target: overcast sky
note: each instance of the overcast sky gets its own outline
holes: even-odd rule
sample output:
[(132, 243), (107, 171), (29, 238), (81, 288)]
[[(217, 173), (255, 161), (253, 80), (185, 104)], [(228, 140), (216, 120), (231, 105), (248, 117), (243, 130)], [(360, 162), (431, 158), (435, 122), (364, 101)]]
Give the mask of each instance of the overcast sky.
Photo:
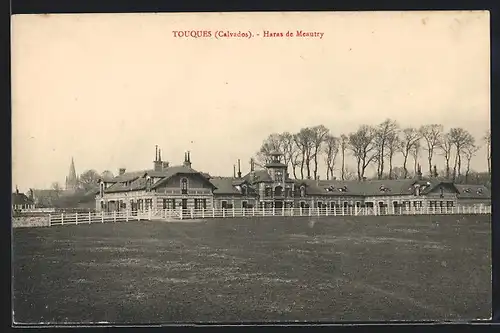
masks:
[[(237, 159), (242, 159), (243, 172), (248, 172), (248, 160), (258, 149), (263, 139), (272, 132), (297, 131), (302, 127), (324, 124), (336, 135), (353, 131), (362, 123), (375, 125), (387, 118), (395, 119), (403, 126), (419, 126), (426, 123), (442, 123), (446, 129), (463, 126), (479, 139), (490, 126), (490, 84), (489, 17), (486, 12), (463, 12), (357, 13), (114, 14), (40, 15), (14, 16), (12, 26), (13, 185), (24, 191), (30, 188), (48, 188), (54, 180), (63, 183), (73, 156), (78, 173), (91, 168), (101, 172), (107, 169), (115, 173), (120, 166), (130, 171), (151, 168), (156, 143), (162, 148), (162, 156), (172, 164), (181, 164), (185, 150), (190, 150), (194, 168), (215, 175), (231, 175)], [(283, 32), (300, 30), (325, 33), (322, 39), (316, 38), (189, 39), (173, 38), (172, 30), (243, 30), (261, 34), (264, 30)], [(473, 169), (486, 170), (486, 154), (483, 148), (472, 162)]]

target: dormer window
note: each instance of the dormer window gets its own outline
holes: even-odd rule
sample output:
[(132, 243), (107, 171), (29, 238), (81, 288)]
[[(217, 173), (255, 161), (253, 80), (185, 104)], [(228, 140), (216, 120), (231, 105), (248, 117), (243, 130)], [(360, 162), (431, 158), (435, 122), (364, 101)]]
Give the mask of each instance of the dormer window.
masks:
[(188, 179), (186, 178), (182, 178), (181, 181), (181, 193), (183, 194), (187, 194), (188, 192)]
[(338, 188), (339, 192), (347, 192), (347, 190), (348, 190), (346, 185), (344, 185), (344, 186), (339, 188), (339, 190)]
[(247, 187), (245, 184), (241, 186), (241, 191), (243, 195), (247, 195)]
[(300, 186), (300, 195), (301, 197), (305, 197), (306, 195), (306, 190), (304, 185)]
[(382, 192), (387, 192), (391, 190), (383, 185), (382, 184), (379, 188), (379, 191)]

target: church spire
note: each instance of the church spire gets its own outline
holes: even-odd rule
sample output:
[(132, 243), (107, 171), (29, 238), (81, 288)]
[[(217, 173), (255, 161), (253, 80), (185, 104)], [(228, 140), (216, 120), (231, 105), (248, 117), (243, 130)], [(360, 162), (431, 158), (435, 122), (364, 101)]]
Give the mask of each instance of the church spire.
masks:
[(77, 186), (78, 182), (78, 181), (75, 168), (74, 159), (72, 156), (71, 161), (70, 167), (69, 169), (69, 173), (66, 179), (66, 189), (69, 190), (75, 190)]

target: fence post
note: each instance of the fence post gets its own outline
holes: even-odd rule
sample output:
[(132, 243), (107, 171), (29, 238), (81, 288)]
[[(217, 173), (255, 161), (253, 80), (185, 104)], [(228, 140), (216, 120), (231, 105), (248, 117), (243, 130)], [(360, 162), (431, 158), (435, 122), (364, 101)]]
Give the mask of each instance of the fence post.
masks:
[(49, 228), (51, 225), (51, 214), (49, 214)]
[(113, 213), (113, 221), (116, 222), (116, 215), (117, 215), (115, 210)]
[(129, 217), (129, 212), (127, 208), (126, 213), (126, 220), (128, 223)]
[(299, 207), (299, 212), (300, 216), (303, 216), (302, 206)]
[(311, 216), (312, 215), (311, 211), (311, 207), (309, 207), (308, 210), (308, 215)]
[(214, 219), (215, 215), (215, 209), (216, 208), (212, 207), (212, 216)]
[(255, 209), (256, 208), (252, 207), (252, 216), (255, 216)]
[(194, 217), (194, 213), (193, 208), (190, 209), (190, 214), (192, 220)]
[(101, 220), (103, 224), (104, 222), (104, 211), (101, 211)]
[(78, 212), (76, 212), (75, 215), (75, 225), (78, 225)]
[(205, 218), (205, 209), (202, 209), (202, 218)]
[(233, 205), (232, 210), (232, 216), (235, 217), (235, 209)]
[(91, 212), (89, 212), (89, 217), (88, 215), (89, 219), (89, 225), (91, 222)]
[(61, 225), (65, 224), (64, 223), (64, 213), (61, 213)]
[(263, 205), (262, 210), (262, 216), (265, 216), (265, 205)]
[(330, 208), (328, 206), (325, 210), (325, 216), (326, 216), (330, 215), (328, 213)]
[(273, 203), (272, 217), (273, 216), (274, 218), (275, 214), (275, 207)]
[(337, 206), (335, 205), (333, 209), (333, 213), (335, 213), (332, 215), (336, 216), (336, 214)]
[(224, 208), (222, 208), (222, 214), (223, 216), (222, 217), (224, 218), (226, 214), (225, 215), (226, 209)]

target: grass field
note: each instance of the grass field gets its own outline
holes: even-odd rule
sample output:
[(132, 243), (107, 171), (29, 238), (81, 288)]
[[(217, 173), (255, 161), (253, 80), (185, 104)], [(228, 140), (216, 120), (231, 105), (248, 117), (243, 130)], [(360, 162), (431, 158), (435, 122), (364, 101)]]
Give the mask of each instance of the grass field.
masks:
[(270, 218), (209, 220), (201, 222), (127, 222), (41, 228), (22, 228), (13, 230), (14, 318), (17, 323), (62, 322), (103, 322), (120, 323), (300, 321), (415, 320), (466, 320), (490, 317), (491, 299), (491, 239), (489, 215), (456, 216), (406, 216), (326, 218)]

